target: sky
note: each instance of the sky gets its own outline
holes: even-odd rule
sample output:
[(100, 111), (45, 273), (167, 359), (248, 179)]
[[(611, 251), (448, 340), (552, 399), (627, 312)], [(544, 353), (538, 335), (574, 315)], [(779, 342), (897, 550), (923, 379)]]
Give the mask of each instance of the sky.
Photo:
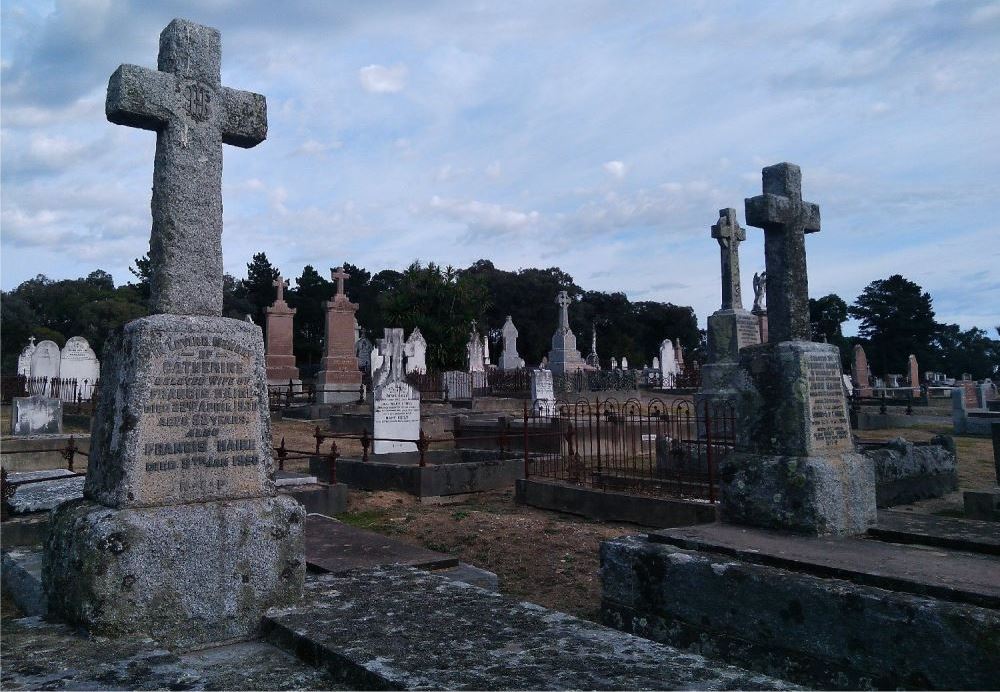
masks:
[[(822, 231), (807, 236), (810, 296), (837, 293), (850, 304), (869, 282), (899, 273), (931, 292), (938, 321), (993, 330), (1000, 320), (1000, 2), (864, 1), (813, 2), (724, 1), (424, 2), (247, 1), (4, 0), (0, 20), (0, 285), (5, 291), (40, 273), (56, 279), (81, 277), (100, 267), (126, 283), (129, 265), (148, 250), (154, 133), (107, 123), (103, 110), (108, 78), (121, 62), (155, 68), (159, 31), (178, 16), (222, 31), (222, 84), (267, 96), (269, 138), (253, 149), (225, 146), (223, 186), (225, 271), (243, 277), (252, 254), (261, 250), (288, 277), (310, 264), (323, 273), (345, 261), (374, 271), (404, 268), (415, 260), (463, 267), (482, 257), (505, 269), (559, 266), (587, 290), (624, 291), (631, 300), (656, 300), (694, 306), (700, 323), (720, 305), (719, 251), (709, 232), (721, 208), (733, 206), (745, 226), (743, 199), (761, 193), (761, 168), (785, 160), (802, 166), (803, 198), (821, 206)], [(751, 306), (753, 273), (763, 269), (763, 232), (749, 227), (741, 251), (744, 303)]]

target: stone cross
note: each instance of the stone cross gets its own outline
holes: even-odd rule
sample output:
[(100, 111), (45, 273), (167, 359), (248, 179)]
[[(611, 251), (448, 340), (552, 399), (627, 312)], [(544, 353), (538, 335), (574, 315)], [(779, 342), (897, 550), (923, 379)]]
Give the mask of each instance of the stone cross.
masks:
[(151, 304), (153, 313), (220, 316), (222, 312), (222, 193), (223, 143), (248, 148), (263, 142), (267, 133), (266, 100), (259, 94), (221, 86), (221, 39), (218, 30), (176, 18), (161, 32), (157, 70), (126, 64), (120, 65), (109, 80), (105, 114), (112, 123), (157, 131), (152, 193), (152, 226), (149, 256), (152, 265)]
[(331, 268), (331, 278), (337, 281), (337, 295), (345, 295), (344, 284), (345, 279), (347, 279), (351, 276), (345, 272), (343, 266), (335, 270)]
[(796, 341), (809, 341), (811, 335), (808, 304), (808, 284), (804, 234), (820, 231), (820, 214), (818, 205), (801, 200), (801, 169), (795, 164), (781, 163), (762, 169), (763, 195), (744, 200), (747, 224), (764, 229), (765, 238), (765, 264), (768, 283), (769, 342)]
[(276, 303), (284, 302), (283, 293), (285, 288), (289, 286), (289, 280), (282, 280), (282, 278), (279, 274), (276, 280), (271, 283), (276, 287), (277, 291)]
[(719, 209), (719, 219), (717, 223), (711, 226), (711, 236), (718, 241), (720, 247), (722, 283), (722, 310), (742, 309), (739, 260), (739, 243), (746, 239), (745, 230), (738, 223), (736, 216), (736, 210), (732, 208)]
[(568, 307), (570, 305), (571, 301), (566, 291), (560, 291), (557, 296), (555, 301), (560, 309), (560, 317), (559, 328), (565, 330), (569, 330)]

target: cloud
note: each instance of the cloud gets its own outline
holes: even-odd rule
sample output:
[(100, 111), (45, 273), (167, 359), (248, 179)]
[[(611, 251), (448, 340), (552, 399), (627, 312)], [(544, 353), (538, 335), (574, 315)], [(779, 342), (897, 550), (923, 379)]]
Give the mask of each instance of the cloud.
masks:
[(429, 203), (429, 209), (436, 215), (464, 225), (470, 235), (476, 237), (518, 235), (537, 228), (542, 220), (542, 216), (536, 211), (525, 212), (495, 204), (472, 200), (465, 201), (449, 199), (433, 196)]
[(314, 139), (308, 139), (292, 152), (293, 155), (306, 156), (324, 156), (330, 152), (341, 148), (344, 145), (338, 141), (323, 143)]
[(360, 69), (358, 74), (361, 85), (364, 90), (371, 93), (395, 93), (400, 91), (404, 88), (408, 71), (404, 65), (396, 65), (389, 67), (373, 64)]
[(602, 167), (606, 173), (617, 179), (623, 179), (627, 171), (627, 168), (626, 164), (618, 160), (612, 160), (604, 163)]

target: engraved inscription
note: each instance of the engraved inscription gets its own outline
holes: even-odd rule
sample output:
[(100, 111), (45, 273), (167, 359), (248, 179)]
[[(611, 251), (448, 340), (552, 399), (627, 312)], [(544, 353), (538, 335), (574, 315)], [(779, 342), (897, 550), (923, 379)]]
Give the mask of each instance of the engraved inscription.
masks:
[(850, 444), (850, 430), (846, 412), (846, 401), (844, 396), (839, 357), (836, 353), (810, 354), (808, 365), (810, 424), (811, 435), (814, 446), (840, 448)]
[(194, 83), (188, 84), (185, 88), (185, 94), (186, 100), (185, 104), (188, 115), (193, 119), (197, 121), (202, 122), (208, 119), (210, 112), (211, 90), (200, 84)]
[(144, 432), (139, 454), (146, 475), (145, 490), (154, 495), (189, 500), (215, 496), (249, 494), (259, 490), (262, 435), (258, 395), (254, 378), (254, 353), (247, 348), (221, 337), (209, 336), (189, 336), (167, 340), (157, 347), (151, 362), (152, 375), (140, 425)]

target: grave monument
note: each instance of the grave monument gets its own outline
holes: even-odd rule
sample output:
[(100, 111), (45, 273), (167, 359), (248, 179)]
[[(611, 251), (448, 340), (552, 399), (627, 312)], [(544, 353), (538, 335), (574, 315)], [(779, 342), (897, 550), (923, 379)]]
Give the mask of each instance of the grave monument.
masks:
[(912, 396), (917, 397), (921, 397), (921, 389), (920, 384), (918, 363), (915, 355), (910, 354), (908, 358), (908, 382), (911, 388)]
[(420, 331), (419, 327), (415, 327), (406, 341), (404, 345), (404, 354), (406, 359), (405, 368), (406, 374), (414, 373), (421, 374), (426, 374), (427, 370), (426, 359), (427, 342)]
[(554, 414), (555, 404), (555, 398), (552, 373), (550, 370), (539, 368), (531, 371), (531, 389), (532, 409), (535, 415), (544, 416), (549, 416)]
[(793, 164), (783, 163), (763, 169), (763, 195), (745, 200), (747, 224), (764, 229), (766, 269), (769, 283), (769, 343), (739, 350), (743, 381), (737, 397), (737, 453), (729, 456), (720, 467), (720, 512), (725, 521), (814, 534), (859, 534), (875, 522), (875, 482), (873, 466), (856, 452), (849, 427), (838, 347), (810, 342), (805, 234), (820, 231), (819, 206), (801, 199), (801, 170)]
[(751, 312), (757, 318), (759, 327), (759, 343), (766, 343), (768, 340), (767, 315), (766, 302), (767, 280), (767, 271), (759, 273), (755, 273), (753, 278), (754, 300), (754, 304)]
[(520, 369), (522, 361), (517, 351), (517, 346), (518, 330), (512, 321), (512, 317), (508, 315), (502, 329), (503, 343), (503, 349), (499, 365), (501, 370), (507, 371), (512, 370)]
[(124, 64), (109, 79), (106, 109), (110, 122), (157, 131), (152, 198), (151, 267), (152, 315), (127, 323), (109, 338), (102, 364), (102, 386), (93, 426), (84, 498), (64, 503), (53, 512), (43, 558), (42, 579), (50, 612), (101, 635), (121, 636), (146, 633), (168, 647), (189, 647), (254, 636), (266, 608), (293, 604), (300, 596), (304, 577), (303, 537), (304, 511), (292, 498), (275, 495), (262, 331), (252, 323), (222, 317), (222, 144), (251, 147), (266, 139), (265, 97), (220, 85), (221, 40), (218, 30), (176, 18), (161, 32), (158, 71)]
[(268, 384), (274, 386), (287, 386), (290, 382), (296, 391), (301, 390), (301, 382), (293, 350), (293, 321), (296, 310), (288, 305), (284, 298), (284, 292), (289, 282), (279, 275), (272, 284), (276, 287), (276, 297), (274, 303), (265, 309), (266, 319), (266, 372)]
[(36, 348), (35, 343), (35, 336), (29, 337), (29, 344), (24, 347), (18, 357), (17, 370), (17, 375), (25, 377), (30, 377), (31, 369), (31, 358)]
[(485, 368), (483, 342), (479, 335), (476, 322), (472, 321), (471, 327), (466, 347), (467, 373), (485, 372)]
[(86, 339), (80, 336), (74, 336), (67, 341), (60, 354), (60, 378), (67, 380), (75, 380), (75, 386), (65, 382), (59, 396), (65, 401), (83, 400), (88, 402), (92, 397), (95, 386), (100, 376), (100, 361)]
[(559, 308), (559, 324), (552, 338), (547, 367), (552, 373), (562, 375), (578, 371), (591, 369), (586, 363), (577, 348), (575, 335), (569, 327), (568, 306), (572, 302), (566, 291), (560, 291), (555, 300)]
[(592, 325), (592, 332), (591, 351), (585, 359), (586, 364), (595, 370), (600, 370), (600, 359), (597, 352), (596, 329), (596, 325)]
[(373, 373), (373, 419), (374, 431), (373, 454), (380, 454), (416, 451), (420, 430), (420, 392), (403, 380), (404, 368), (404, 353), (403, 328), (384, 328), (384, 338), (379, 340), (379, 351), (383, 359), (376, 377)]
[(867, 398), (873, 396), (873, 390), (871, 384), (870, 372), (865, 351), (859, 343), (854, 346), (854, 355), (851, 374), (855, 390), (860, 397)]
[(349, 300), (344, 290), (344, 280), (351, 277), (341, 268), (335, 270), (331, 268), (331, 276), (337, 283), (336, 293), (333, 299), (323, 304), (326, 311), (325, 354), (321, 361), (320, 370), (317, 376), (317, 400), (321, 403), (349, 403), (358, 399), (362, 381), (362, 376), (358, 366), (358, 359), (355, 352), (356, 312), (359, 306)]
[(733, 401), (740, 376), (739, 363), (740, 348), (761, 343), (757, 317), (744, 309), (742, 303), (739, 264), (739, 244), (746, 239), (745, 230), (738, 224), (735, 208), (719, 209), (719, 219), (711, 228), (711, 237), (719, 243), (721, 262), (722, 303), (720, 309), (708, 317), (708, 360), (701, 370), (701, 387), (695, 398), (695, 403), (699, 413), (703, 412), (706, 405), (715, 405)]
[(52, 380), (60, 377), (61, 352), (57, 344), (50, 340), (43, 340), (37, 344), (31, 357), (30, 374), (31, 379), (45, 379), (47, 380), (39, 395), (50, 396), (53, 389)]
[(678, 373), (678, 365), (673, 342), (668, 338), (661, 341), (659, 352), (659, 364), (661, 375), (662, 388), (672, 388), (675, 383), (675, 379)]

